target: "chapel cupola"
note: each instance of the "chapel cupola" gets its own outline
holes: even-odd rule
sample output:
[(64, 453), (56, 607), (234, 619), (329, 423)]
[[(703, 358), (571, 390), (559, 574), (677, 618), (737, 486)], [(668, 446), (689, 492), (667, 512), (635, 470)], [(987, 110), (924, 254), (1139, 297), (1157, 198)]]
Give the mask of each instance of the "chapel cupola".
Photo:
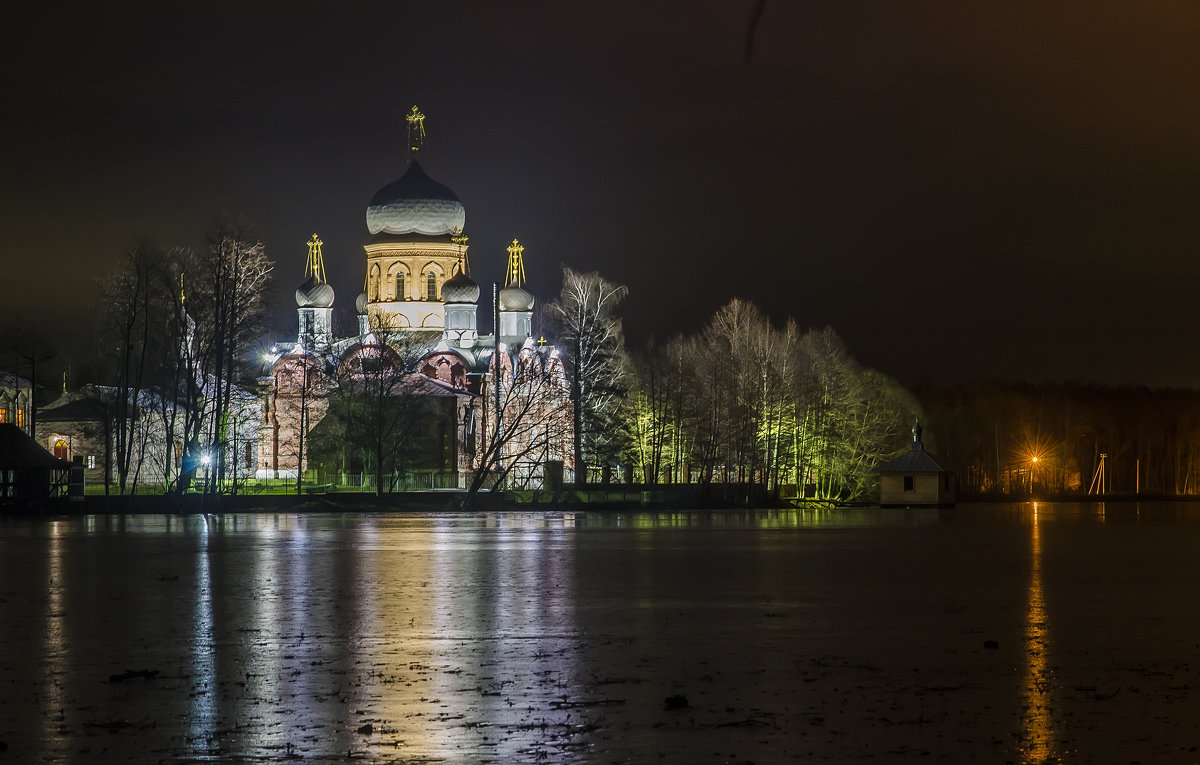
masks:
[(465, 258), (454, 274), (443, 286), (442, 295), (445, 305), (446, 326), (443, 339), (452, 347), (469, 349), (474, 347), (478, 342), (477, 319), (477, 305), (480, 293), (480, 286), (468, 276)]
[(331, 313), (335, 295), (333, 288), (325, 280), (322, 247), (323, 243), (314, 232), (308, 244), (308, 256), (305, 274), (307, 278), (296, 290), (295, 297), (298, 309), (298, 343), (306, 350), (321, 354), (329, 353), (332, 341)]
[(505, 286), (499, 293), (499, 340), (519, 348), (532, 333), (532, 313), (535, 301), (533, 295), (521, 287), (525, 280), (525, 272), (523, 260), (524, 247), (515, 238), (507, 250), (509, 257)]

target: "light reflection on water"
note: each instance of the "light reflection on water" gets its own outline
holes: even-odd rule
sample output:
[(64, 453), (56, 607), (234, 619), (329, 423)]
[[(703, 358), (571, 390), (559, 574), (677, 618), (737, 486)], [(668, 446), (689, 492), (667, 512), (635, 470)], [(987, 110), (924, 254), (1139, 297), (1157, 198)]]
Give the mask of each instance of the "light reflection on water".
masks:
[(202, 516), (197, 519), (195, 534), (198, 546), (195, 562), (195, 588), (190, 636), (190, 650), (191, 710), (188, 716), (188, 740), (197, 753), (207, 754), (214, 751), (215, 742), (212, 737), (217, 728), (216, 700), (218, 693), (216, 667), (215, 629), (213, 611), (213, 586), (210, 560), (208, 519)]
[[(982, 736), (1009, 743), (1008, 758), (1040, 763), (1063, 755), (1063, 691), (1050, 658), (1070, 655), (1051, 573), (1059, 534), (1091, 544), (1118, 544), (1108, 526), (1166, 527), (1166, 540), (1183, 545), (1200, 522), (1199, 506), (1182, 503), (967, 505), (950, 511), (893, 509), (301, 515), (97, 516), (47, 522), (0, 518), (0, 628), (11, 656), (35, 656), (43, 669), (22, 686), (22, 668), (0, 669), (0, 692), (37, 697), (35, 705), (8, 704), (0, 732), (17, 761), (85, 762), (100, 752), (178, 760), (338, 758), (588, 762), (600, 759), (653, 759), (666, 750), (770, 761), (825, 755), (847, 762), (878, 752), (911, 752), (913, 740), (972, 740), (973, 731), (954, 728), (957, 713), (977, 726), (996, 707), (1012, 714)], [(156, 681), (105, 683), (111, 673), (144, 667), (161, 671)], [(1012, 634), (1019, 653), (983, 652), (981, 636)], [(913, 711), (903, 704), (936, 694), (960, 696)], [(666, 711), (662, 700), (676, 694), (690, 699), (685, 714)], [(1101, 591), (1109, 570), (1099, 566), (1088, 579)], [(21, 568), (38, 573), (18, 585)]]
[(63, 718), (65, 692), (64, 684), (68, 679), (68, 648), (63, 631), (64, 615), (63, 594), (66, 588), (68, 573), (64, 565), (61, 535), (65, 530), (66, 523), (54, 522), (49, 525), (47, 565), (45, 588), (46, 598), (44, 638), (42, 657), (44, 668), (41, 692), (43, 720), (43, 740), (47, 742), (61, 742), (62, 738), (60, 728)]
[(1054, 736), (1053, 701), (1054, 677), (1049, 665), (1050, 633), (1042, 580), (1042, 554), (1038, 503), (1034, 501), (1030, 521), (1031, 539), (1030, 577), (1025, 625), (1024, 648), (1026, 658), (1023, 683), (1024, 708), (1023, 733), (1024, 762), (1028, 765), (1039, 765), (1051, 759)]

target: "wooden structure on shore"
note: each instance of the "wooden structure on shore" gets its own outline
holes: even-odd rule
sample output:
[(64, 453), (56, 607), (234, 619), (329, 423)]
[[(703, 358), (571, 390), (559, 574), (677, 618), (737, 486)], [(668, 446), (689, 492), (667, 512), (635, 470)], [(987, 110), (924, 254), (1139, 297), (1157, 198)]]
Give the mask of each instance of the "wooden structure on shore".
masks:
[(880, 504), (885, 507), (912, 506), (953, 507), (956, 501), (957, 483), (955, 472), (941, 459), (925, 450), (921, 438), (922, 429), (918, 421), (913, 428), (913, 440), (910, 450), (890, 461), (876, 467), (875, 472), (880, 473)]

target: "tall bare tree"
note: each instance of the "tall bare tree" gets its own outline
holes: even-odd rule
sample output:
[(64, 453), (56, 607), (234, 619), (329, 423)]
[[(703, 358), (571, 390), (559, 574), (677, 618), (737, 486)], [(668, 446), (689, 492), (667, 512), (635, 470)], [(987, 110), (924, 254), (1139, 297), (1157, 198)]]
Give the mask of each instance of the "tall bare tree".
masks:
[(113, 378), (113, 388), (110, 405), (113, 422), (113, 452), (119, 493), (135, 492), (141, 466), (144, 462), (151, 431), (146, 425), (145, 405), (153, 398), (145, 394), (158, 382), (159, 360), (175, 350), (163, 345), (167, 332), (169, 295), (162, 274), (166, 266), (165, 254), (149, 243), (141, 242), (130, 249), (122, 263), (101, 285), (105, 304), (101, 326), (101, 347)]
[(576, 481), (581, 484), (588, 482), (588, 466), (596, 460), (609, 465), (626, 445), (627, 433), (620, 414), (629, 385), (627, 377), (628, 360), (625, 348), (621, 319), (616, 315), (617, 306), (628, 294), (627, 287), (610, 282), (597, 272), (579, 273), (564, 267), (562, 288), (557, 299), (548, 305), (548, 310), (559, 331), (559, 337), (566, 351), (574, 411), (574, 442)]
[(229, 442), (235, 402), (234, 387), (242, 371), (240, 361), (262, 332), (265, 316), (265, 298), (273, 265), (266, 255), (263, 244), (254, 237), (247, 223), (240, 221), (223, 221), (209, 231), (207, 248), (196, 257), (189, 258), (183, 263), (181, 300), (184, 310), (178, 319), (184, 336), (179, 351), (187, 377), (180, 381), (188, 390), (189, 409), (203, 415), (190, 417), (184, 457), (185, 469), (179, 484), (185, 490), (196, 470), (197, 458), (202, 442), (215, 451), (216, 469), (209, 471), (206, 491), (214, 491), (228, 469), (225, 446)]

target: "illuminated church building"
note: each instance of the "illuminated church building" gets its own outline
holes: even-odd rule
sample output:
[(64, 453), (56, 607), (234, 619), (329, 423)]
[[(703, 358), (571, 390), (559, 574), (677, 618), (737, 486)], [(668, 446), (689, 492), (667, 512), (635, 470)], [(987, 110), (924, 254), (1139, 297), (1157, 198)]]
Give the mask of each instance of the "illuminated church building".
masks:
[[(403, 176), (377, 190), (366, 209), (365, 290), (356, 298), (357, 336), (336, 338), (332, 330), (333, 289), (326, 281), (321, 241), (313, 234), (304, 281), (295, 292), (298, 314), (297, 342), (291, 350), (270, 360), (269, 373), (258, 380), (264, 415), (259, 429), (258, 478), (295, 478), (297, 471), (315, 467), (305, 440), (327, 415), (330, 395), (340, 386), (387, 367), (405, 380), (395, 390), (422, 398), (419, 455), (408, 464), (430, 489), (463, 487), (483, 461), (497, 406), (495, 380), (499, 380), (501, 421), (520, 416), (529, 421), (525, 439), (538, 438), (537, 444), (515, 442), (505, 447), (526, 465), (512, 472), (539, 487), (542, 463), (561, 460), (569, 478), (572, 473), (570, 401), (563, 366), (555, 348), (531, 337), (535, 299), (524, 287), (523, 249), (515, 239), (510, 246), (506, 285), (498, 294), (499, 336), (480, 335), (476, 324), (482, 290), (470, 277), (465, 209), (453, 191), (430, 177), (416, 158), (424, 138), (423, 117), (415, 106), (408, 116), (411, 160)], [(539, 380), (535, 405), (524, 404), (520, 413), (505, 411), (517, 406), (514, 386)], [(493, 308), (489, 295), (484, 309), (489, 318)]]

